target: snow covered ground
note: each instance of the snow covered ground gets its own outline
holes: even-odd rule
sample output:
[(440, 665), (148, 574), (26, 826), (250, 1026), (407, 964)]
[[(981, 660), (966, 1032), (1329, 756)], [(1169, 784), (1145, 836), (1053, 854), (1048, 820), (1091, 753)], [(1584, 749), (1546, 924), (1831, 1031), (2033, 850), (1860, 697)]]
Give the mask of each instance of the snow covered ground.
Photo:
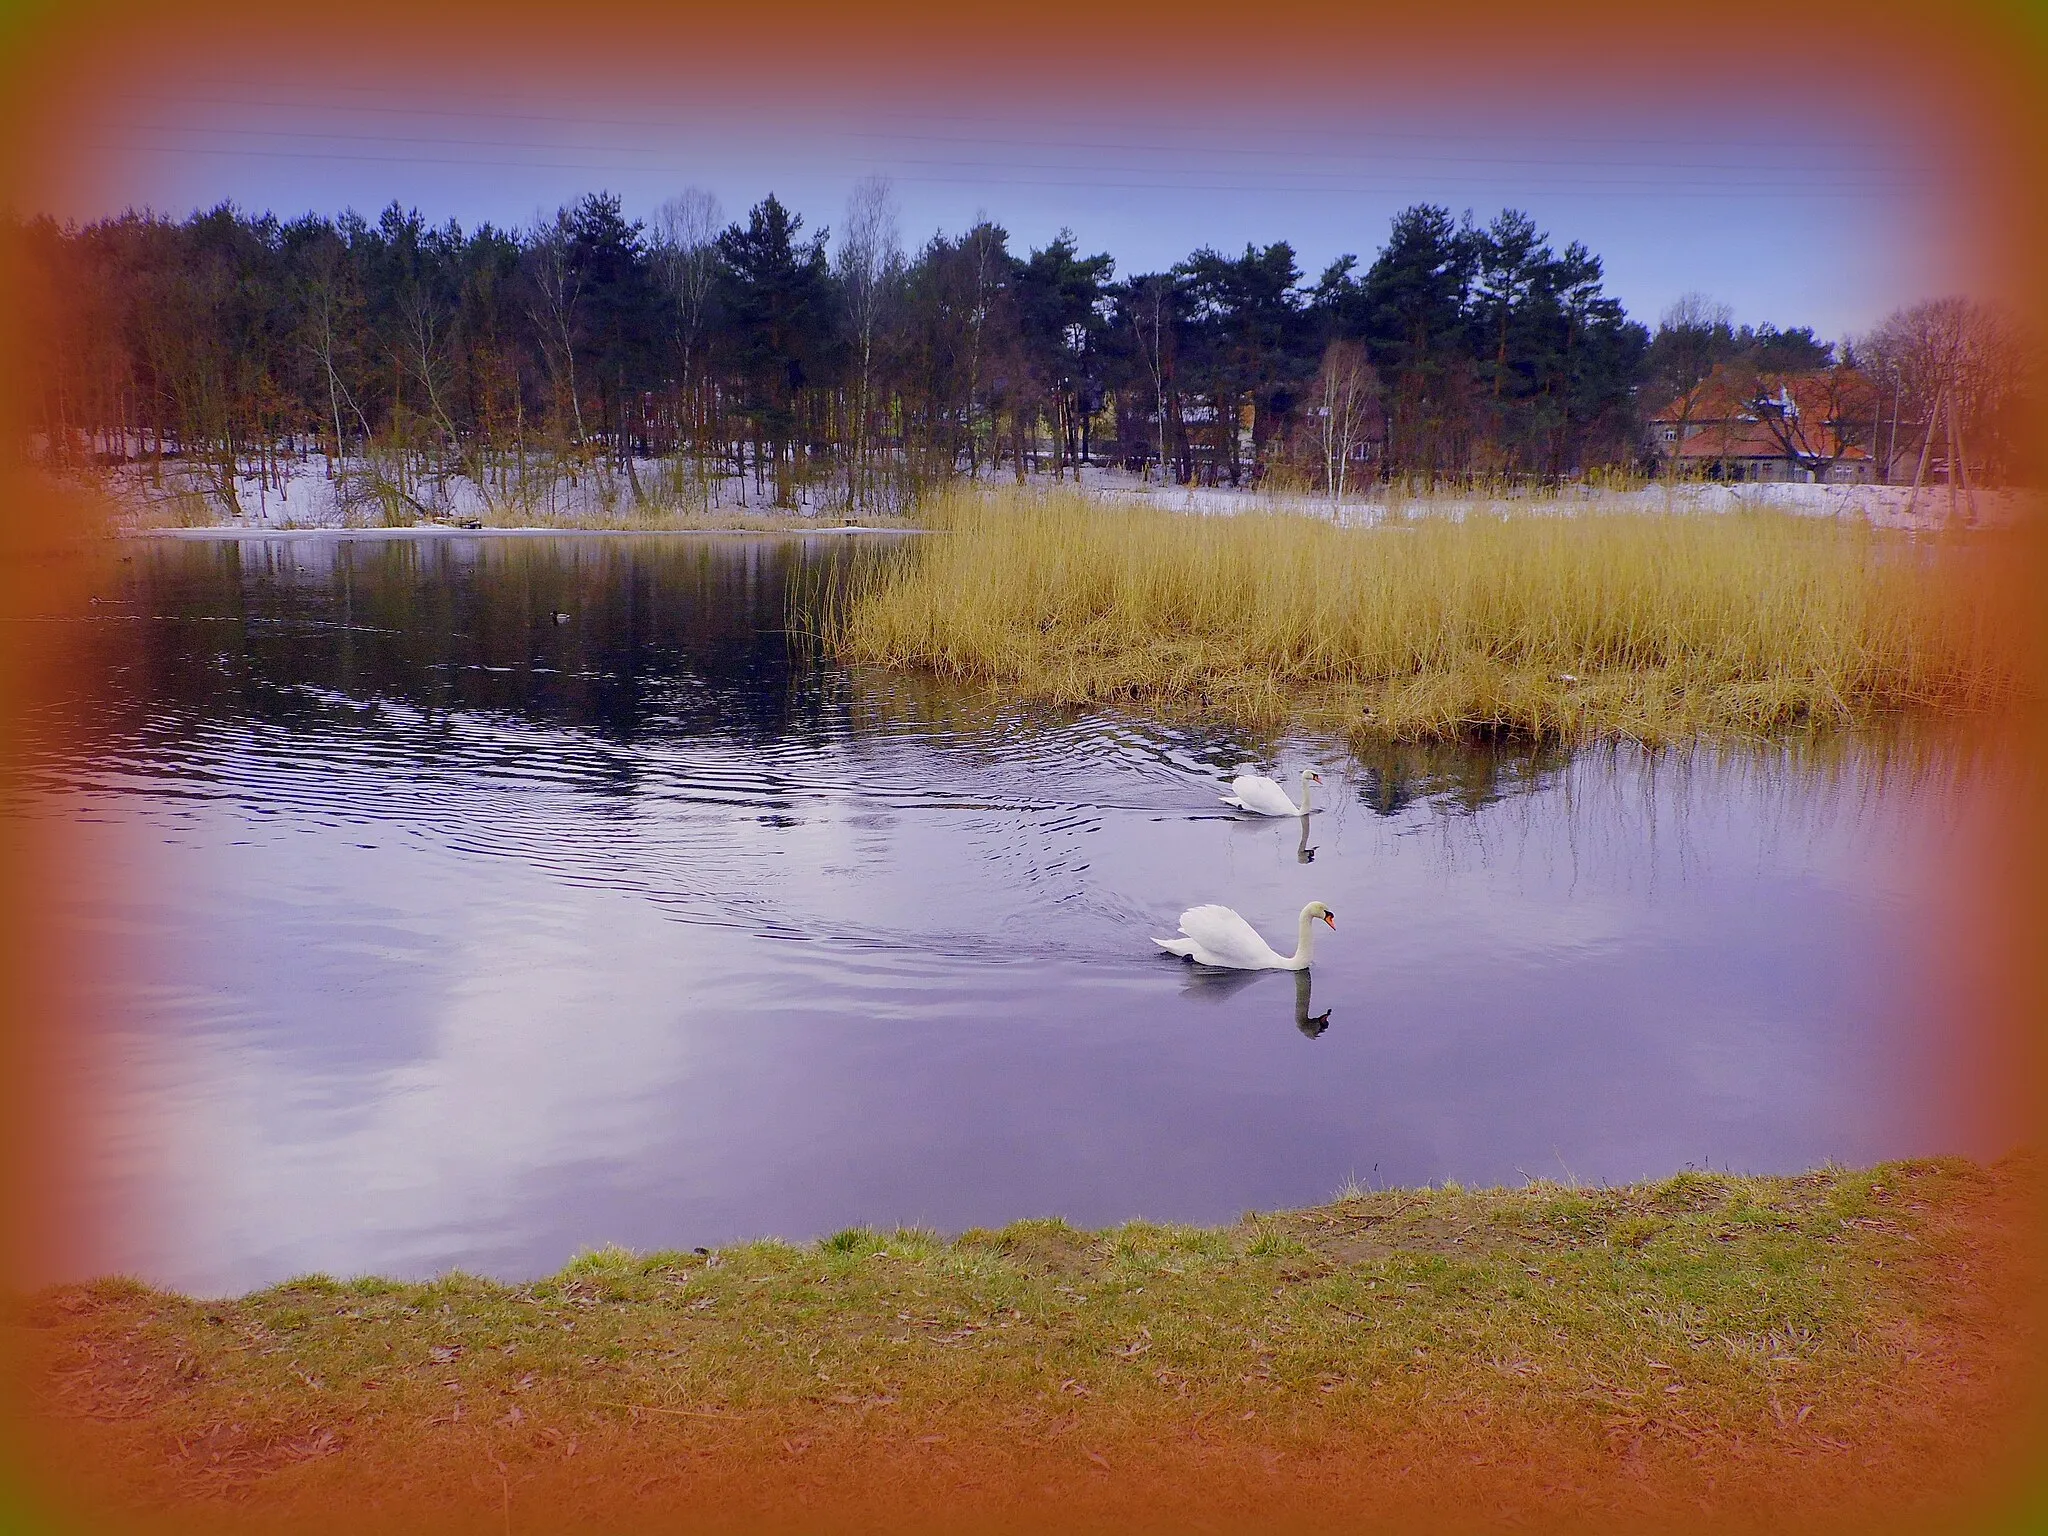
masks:
[[(1556, 490), (1503, 498), (1439, 492), (1420, 498), (1381, 485), (1347, 498), (1336, 514), (1344, 525), (1367, 526), (1409, 515), (1463, 516), (1476, 511), (1568, 512), (1579, 507), (1604, 511), (1670, 511), (1723, 512), (1770, 509), (1817, 517), (1867, 519), (1876, 526), (1930, 528), (1942, 525), (1949, 517), (1949, 490), (1945, 485), (1922, 486), (1916, 499), (1910, 486), (1751, 483), (1741, 484), (1693, 483), (1670, 488), (1660, 483), (1631, 491), (1568, 485)], [(1119, 470), (1089, 469), (1081, 482), (1090, 493), (1109, 499), (1199, 513), (1221, 513), (1257, 509), (1331, 517), (1330, 499), (1321, 495), (1269, 494), (1241, 489), (1150, 484)], [(2035, 490), (1975, 490), (1976, 526), (2008, 526), (2040, 515), (2044, 496)], [(1957, 517), (1969, 517), (1969, 506), (1959, 486), (1955, 495)]]
[(104, 472), (95, 483), (117, 503), (123, 523), (135, 531), (169, 528), (258, 528), (281, 531), (487, 526), (558, 531), (692, 527), (730, 517), (735, 523), (816, 519), (838, 524), (845, 514), (841, 486), (799, 487), (797, 509), (776, 508), (771, 494), (732, 474), (692, 487), (672, 484), (673, 463), (638, 459), (632, 476), (612, 465), (580, 466), (575, 476), (534, 473), (516, 487), (493, 485), (488, 493), (471, 478), (453, 474), (414, 481), (403, 496), (379, 495), (373, 479), (350, 461), (339, 475), (330, 474), (325, 459), (314, 457), (235, 478), (236, 511), (232, 511), (209, 477), (187, 465), (166, 465), (159, 483), (137, 464)]
[[(1623, 490), (1569, 485), (1554, 491), (1493, 497), (1440, 492), (1419, 498), (1382, 485), (1347, 498), (1334, 514), (1346, 526), (1370, 526), (1414, 515), (1461, 517), (1479, 511), (1571, 512), (1575, 509), (1716, 512), (1769, 508), (1815, 517), (1864, 519), (1883, 527), (1935, 528), (1950, 519), (1949, 487), (1864, 486), (1702, 483)], [(797, 511), (776, 508), (749, 484), (728, 476), (688, 500), (656, 497), (652, 505), (635, 501), (625, 474), (584, 471), (574, 483), (560, 476), (547, 496), (486, 496), (467, 478), (449, 477), (415, 494), (434, 516), (401, 510), (422, 529), (479, 526), (546, 531), (716, 526), (721, 520), (841, 526), (845, 512), (838, 485), (808, 488)], [(278, 531), (382, 528), (382, 507), (360, 495), (348, 497), (318, 458), (288, 466), (283, 478), (243, 475), (236, 484), (239, 518), (187, 473), (171, 472), (161, 487), (150, 486), (134, 468), (113, 471), (103, 482), (123, 510), (122, 522), (137, 531), (170, 527), (255, 528)], [(1078, 477), (1082, 490), (1105, 501), (1215, 516), (1255, 510), (1332, 517), (1331, 503), (1323, 496), (1160, 484), (1122, 470), (1091, 466)], [(2045, 498), (2037, 491), (1979, 489), (1975, 496), (1975, 526), (2008, 526), (2040, 516)], [(664, 466), (645, 460), (634, 467), (643, 489), (658, 485)], [(1954, 499), (1956, 515), (1969, 520), (1970, 504), (1958, 487)], [(1030, 484), (1048, 490), (1062, 483), (1040, 474)], [(1015, 486), (1007, 472), (989, 483), (999, 489)]]

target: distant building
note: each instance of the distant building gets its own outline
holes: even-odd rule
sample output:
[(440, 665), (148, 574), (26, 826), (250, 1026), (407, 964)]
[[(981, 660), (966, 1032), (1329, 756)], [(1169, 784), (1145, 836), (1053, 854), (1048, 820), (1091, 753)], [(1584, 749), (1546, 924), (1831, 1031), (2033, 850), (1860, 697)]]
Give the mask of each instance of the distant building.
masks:
[(1690, 392), (1669, 402), (1650, 418), (1653, 456), (1661, 468), (1675, 459), (1684, 471), (1716, 480), (1866, 484), (1875, 478), (1875, 463), (1866, 445), (1874, 439), (1875, 394), (1865, 375), (1848, 367), (1767, 375), (1750, 368), (1723, 364)]

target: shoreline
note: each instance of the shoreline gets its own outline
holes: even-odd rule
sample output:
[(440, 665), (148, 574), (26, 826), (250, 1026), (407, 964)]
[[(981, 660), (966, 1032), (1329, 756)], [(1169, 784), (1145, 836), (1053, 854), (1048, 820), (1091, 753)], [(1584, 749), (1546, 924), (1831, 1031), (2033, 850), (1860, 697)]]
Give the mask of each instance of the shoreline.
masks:
[(638, 528), (466, 527), (435, 524), (373, 528), (315, 527), (293, 528), (238, 525), (121, 529), (114, 536), (125, 539), (162, 538), (203, 541), (271, 540), (328, 540), (351, 541), (389, 538), (416, 539), (494, 537), (665, 537), (686, 536), (751, 537), (823, 537), (917, 534), (927, 530), (918, 528), (859, 525), (777, 528), (700, 528), (654, 529)]
[(231, 1300), (192, 1300), (119, 1279), (48, 1288), (9, 1304), (51, 1487), (80, 1509), (137, 1509), (251, 1531), (340, 1520), (351, 1528), (636, 1529), (711, 1509), (735, 1529), (777, 1522), (878, 1530), (988, 1523), (1096, 1529), (1262, 1524), (1277, 1507), (1318, 1524), (1527, 1519), (1623, 1531), (1665, 1512), (1737, 1527), (1865, 1528), (1876, 1518), (1960, 1507), (2009, 1472), (2035, 1348), (2027, 1323), (2037, 1275), (2035, 1159), (2021, 1152), (1988, 1166), (1950, 1157), (1771, 1177), (1691, 1172), (1636, 1186), (1351, 1190), (1330, 1204), (1200, 1228), (1137, 1222), (1094, 1232), (1046, 1219), (957, 1235), (853, 1228), (804, 1246), (770, 1241), (648, 1255), (601, 1248), (541, 1280), (505, 1285), (455, 1273), (418, 1283), (308, 1276)]
[[(1376, 482), (1336, 503), (1311, 491), (1247, 484), (1240, 486), (1163, 483), (1097, 462), (1063, 477), (1034, 471), (1021, 488), (1038, 495), (1079, 494), (1108, 506), (1161, 509), (1193, 516), (1268, 514), (1303, 516), (1352, 527), (1377, 526), (1413, 515), (1570, 514), (1587, 511), (1714, 515), (1769, 511), (1826, 521), (1867, 521), (1876, 526), (1934, 532), (1963, 519), (1986, 530), (2039, 524), (2048, 502), (2040, 489), (2016, 484), (1980, 487), (1950, 506), (1948, 485), (1856, 484), (1843, 485), (1766, 481), (1650, 480), (1620, 484), (1569, 481), (1547, 486), (1441, 485), (1427, 488)], [(309, 462), (288, 467), (280, 489), (253, 475), (238, 479), (238, 496), (246, 506), (307, 529), (338, 526), (340, 515), (327, 474)], [(132, 508), (200, 498), (216, 516), (227, 516), (203, 481), (173, 476), (181, 492), (168, 497), (148, 486), (132, 465), (100, 472), (88, 482)], [(436, 516), (489, 517), (491, 502), (459, 476)], [(1005, 491), (1008, 482), (978, 480), (931, 488), (936, 496)], [(823, 497), (811, 504), (811, 515), (843, 517), (844, 508)], [(744, 519), (755, 515), (745, 499), (734, 505), (715, 495), (713, 504)], [(804, 518), (802, 510), (768, 508), (760, 516)], [(572, 507), (605, 518), (599, 502), (570, 502)], [(657, 474), (655, 461), (639, 460), (641, 474)]]

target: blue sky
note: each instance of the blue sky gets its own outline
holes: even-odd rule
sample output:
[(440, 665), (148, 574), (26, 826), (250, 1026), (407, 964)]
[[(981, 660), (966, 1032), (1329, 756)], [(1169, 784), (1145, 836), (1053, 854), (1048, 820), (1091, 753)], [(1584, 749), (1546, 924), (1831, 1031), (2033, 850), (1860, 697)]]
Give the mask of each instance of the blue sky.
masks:
[(1839, 99), (1771, 106), (1691, 94), (1663, 109), (1648, 101), (1600, 115), (1575, 107), (1373, 106), (1365, 100), (1156, 111), (897, 99), (822, 101), (626, 97), (522, 89), (485, 100), (372, 83), (307, 85), (190, 76), (104, 100), (84, 139), (91, 169), (68, 186), (57, 212), (80, 219), (139, 205), (179, 214), (224, 200), (281, 213), (375, 211), (394, 199), (433, 218), (517, 225), (592, 188), (615, 190), (638, 217), (687, 184), (715, 192), (730, 219), (771, 189), (816, 225), (837, 225), (853, 182), (876, 172), (891, 177), (908, 245), (986, 214), (1008, 227), (1020, 251), (1071, 226), (1085, 251), (1109, 250), (1124, 274), (1167, 266), (1195, 248), (1291, 239), (1310, 274), (1345, 251), (1369, 260), (1399, 207), (1430, 200), (1486, 219), (1505, 205), (1527, 209), (1558, 245), (1580, 238), (1605, 260), (1609, 290), (1649, 323), (1676, 295), (1698, 289), (1732, 304), (1739, 320), (1811, 325), (1825, 337), (1867, 329), (1894, 306), (1967, 283), (1958, 230), (1941, 156), (1890, 114), (1845, 112)]

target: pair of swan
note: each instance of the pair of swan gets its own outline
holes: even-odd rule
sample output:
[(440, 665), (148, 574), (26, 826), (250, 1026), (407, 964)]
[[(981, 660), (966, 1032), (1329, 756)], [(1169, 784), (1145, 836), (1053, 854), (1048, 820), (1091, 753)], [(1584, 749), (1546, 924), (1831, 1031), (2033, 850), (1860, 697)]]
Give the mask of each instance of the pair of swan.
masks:
[[(1236, 910), (1212, 903), (1185, 910), (1179, 918), (1180, 939), (1153, 939), (1162, 950), (1206, 966), (1240, 970), (1280, 969), (1304, 972), (1312, 962), (1315, 923), (1321, 921), (1334, 931), (1334, 914), (1319, 900), (1306, 904), (1299, 915), (1297, 948), (1291, 956), (1279, 954)], [(1259, 775), (1239, 775), (1231, 783), (1232, 794), (1222, 797), (1225, 804), (1265, 816), (1298, 816), (1304, 818), (1304, 847), (1311, 786), (1322, 782), (1319, 772), (1312, 767), (1301, 770), (1299, 806), (1274, 779)]]

